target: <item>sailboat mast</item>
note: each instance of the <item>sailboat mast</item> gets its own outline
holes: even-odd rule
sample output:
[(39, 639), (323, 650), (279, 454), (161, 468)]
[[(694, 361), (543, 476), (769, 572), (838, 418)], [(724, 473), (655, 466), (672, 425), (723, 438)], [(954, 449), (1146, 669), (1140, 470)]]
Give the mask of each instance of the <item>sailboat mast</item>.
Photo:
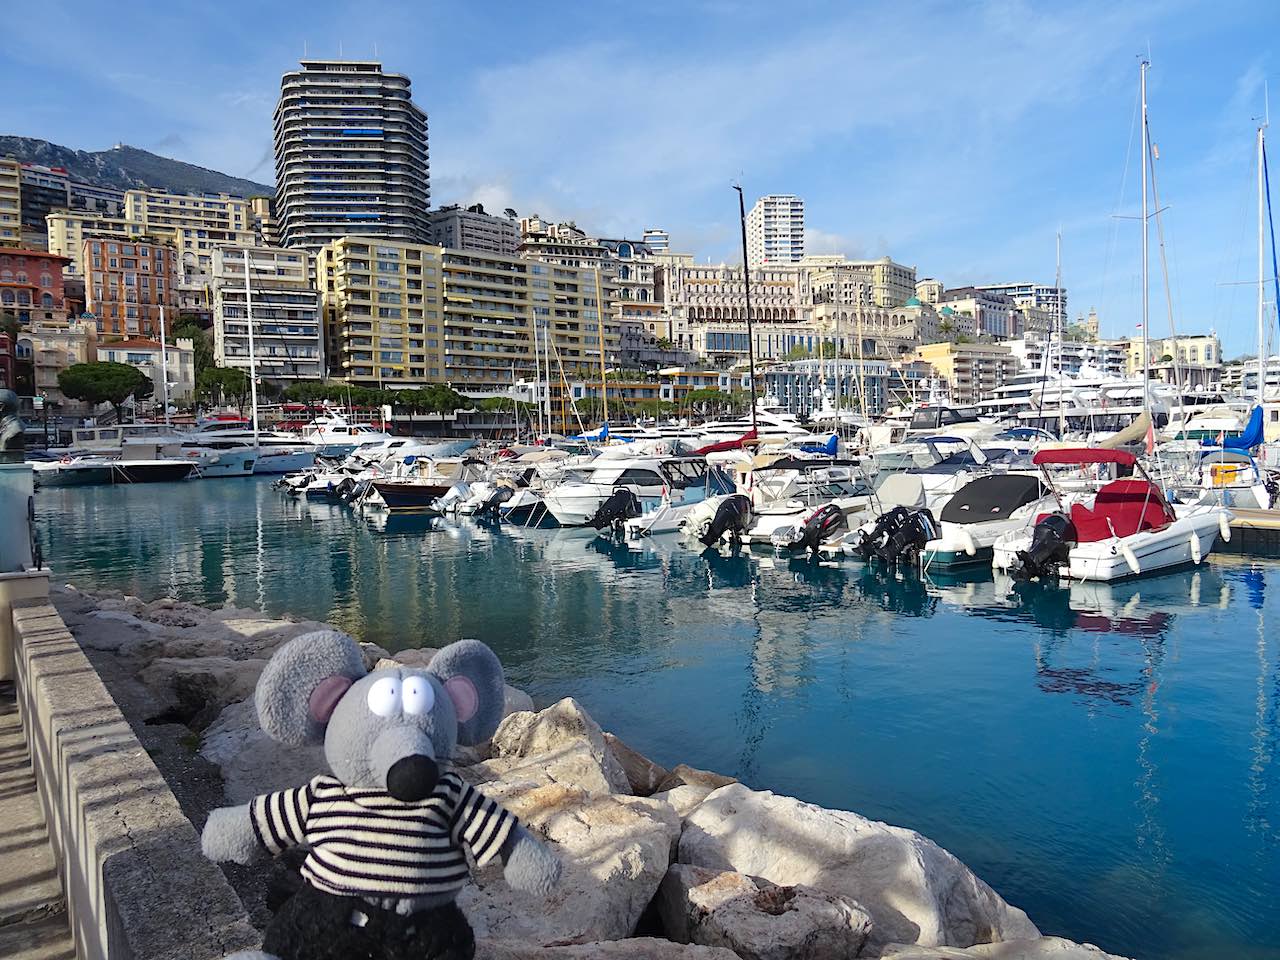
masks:
[(163, 387), (162, 396), (164, 407), (164, 420), (166, 427), (170, 426), (169, 395), (166, 331), (165, 318), (165, 309), (162, 303), (159, 309), (159, 317), (161, 344), (161, 358)]
[(756, 388), (754, 357), (754, 347), (752, 323), (750, 291), (750, 275), (745, 216), (745, 202), (741, 185), (735, 184), (734, 189), (739, 193), (741, 238), (743, 255), (744, 300), (745, 299), (749, 367), (752, 433), (755, 434), (757, 429)]
[(1265, 216), (1264, 155), (1265, 120), (1260, 123), (1257, 131), (1258, 189), (1258, 287), (1257, 310), (1258, 376), (1258, 403), (1261, 407), (1264, 401), (1266, 360), (1264, 319), (1265, 301), (1264, 220)]
[(1058, 334), (1057, 386), (1059, 399), (1058, 414), (1059, 438), (1065, 433), (1065, 422), (1063, 378), (1063, 361), (1065, 344), (1064, 337), (1064, 310), (1062, 294), (1061, 239), (1061, 229), (1056, 236), (1055, 305), (1055, 317)]
[(1141, 155), (1142, 177), (1141, 223), (1142, 229), (1142, 297), (1141, 302), (1143, 357), (1144, 409), (1150, 414), (1150, 366), (1148, 317), (1149, 307), (1148, 273), (1149, 267), (1148, 178), (1148, 157), (1150, 145), (1148, 125), (1147, 85), (1146, 79), (1149, 62), (1143, 59), (1140, 66), (1140, 89), (1142, 132), (1142, 151)]
[(598, 320), (599, 358), (601, 377), (601, 397), (603, 405), (603, 422), (607, 425), (609, 418), (606, 378), (605, 347), (605, 334), (600, 277), (600, 268), (598, 264), (595, 271), (596, 312)]
[(256, 355), (252, 314), (251, 267), (251, 248), (246, 245), (243, 249), (244, 253), (245, 271), (246, 319), (248, 327), (249, 373), (251, 393), (251, 406), (253, 437), (254, 446), (258, 447), (259, 439), (258, 406), (256, 383)]

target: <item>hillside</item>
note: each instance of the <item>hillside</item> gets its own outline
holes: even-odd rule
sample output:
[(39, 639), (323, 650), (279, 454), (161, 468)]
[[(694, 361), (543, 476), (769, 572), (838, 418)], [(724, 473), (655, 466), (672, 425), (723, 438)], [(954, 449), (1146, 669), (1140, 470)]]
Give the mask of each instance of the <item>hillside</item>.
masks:
[(119, 189), (152, 188), (181, 193), (224, 193), (244, 197), (273, 194), (273, 187), (168, 158), (122, 144), (108, 150), (93, 152), (81, 151), (33, 138), (0, 135), (0, 157), (11, 155), (23, 161), (67, 169), (72, 179), (96, 185)]

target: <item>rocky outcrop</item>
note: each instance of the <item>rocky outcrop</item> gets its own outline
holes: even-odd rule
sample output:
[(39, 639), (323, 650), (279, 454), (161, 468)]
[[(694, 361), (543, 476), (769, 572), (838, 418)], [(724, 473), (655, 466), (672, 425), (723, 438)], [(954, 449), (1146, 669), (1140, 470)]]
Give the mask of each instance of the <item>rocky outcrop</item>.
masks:
[(545, 898), (510, 890), (497, 867), (486, 869), (463, 891), (458, 900), (478, 936), (540, 944), (620, 939), (631, 935), (667, 871), (672, 841), (680, 833), (680, 822), (668, 805), (642, 797), (602, 795), (554, 783), (529, 790), (505, 781), (487, 784), (486, 792), (503, 803), (531, 829), (552, 842), (563, 864), (560, 885)]
[(805, 885), (844, 895), (863, 905), (873, 919), (871, 944), (912, 943), (928, 946), (965, 946), (996, 941), (1037, 938), (1040, 933), (1022, 911), (1009, 905), (953, 855), (913, 831), (870, 820), (853, 813), (825, 809), (798, 800), (733, 784), (714, 791), (687, 817), (679, 846), (679, 861), (716, 870), (730, 870), (764, 878), (778, 885)]
[(1125, 958), (1106, 953), (1091, 944), (1080, 944), (1057, 937), (1044, 937), (1031, 940), (1012, 940), (1001, 943), (977, 945), (966, 949), (947, 947), (923, 947), (916, 945), (889, 944), (880, 955), (887, 960), (1125, 960)]
[(605, 741), (603, 731), (575, 699), (566, 698), (540, 712), (520, 712), (506, 716), (492, 739), (493, 759), (470, 768), (476, 772), (466, 774), (478, 783), (501, 779), (534, 786), (552, 782), (577, 787), (593, 793), (631, 794), (631, 787), (625, 772)]
[(730, 948), (743, 960), (841, 960), (858, 956), (871, 930), (871, 919), (856, 902), (841, 896), (803, 886), (779, 886), (765, 882), (758, 883), (741, 874), (711, 870), (673, 863), (662, 883), (657, 900), (665, 931), (673, 940)]
[(612, 941), (542, 946), (504, 940), (478, 940), (475, 960), (739, 960), (738, 956), (728, 949), (674, 943), (668, 940), (649, 938), (632, 938)]
[[(564, 866), (560, 885), (545, 898), (510, 890), (496, 862), (477, 874), (458, 899), (478, 935), (478, 960), (806, 960), (881, 956), (907, 960), (1117, 960), (1094, 947), (1042, 936), (1023, 912), (1008, 904), (950, 853), (912, 831), (746, 787), (732, 778), (680, 764), (668, 770), (609, 734), (571, 697), (536, 712), (527, 693), (507, 687), (505, 718), (491, 742), (459, 751), (460, 773), (507, 806), (554, 847)], [(150, 731), (167, 731), (173, 757), (190, 750), (189, 731), (202, 732), (200, 754), (221, 772), (224, 796), (209, 800), (215, 806), (302, 783), (326, 769), (321, 748), (286, 748), (265, 737), (249, 694), (275, 647), (324, 624), (275, 620), (248, 609), (209, 610), (168, 598), (148, 603), (133, 597), (58, 589), (54, 601), (130, 720)], [(391, 653), (375, 644), (361, 644), (366, 666), (425, 666), (436, 651), (428, 647)], [(263, 883), (228, 869), (247, 905)], [(194, 762), (165, 765), (165, 777), (190, 777)], [(671, 939), (632, 938), (661, 924)]]

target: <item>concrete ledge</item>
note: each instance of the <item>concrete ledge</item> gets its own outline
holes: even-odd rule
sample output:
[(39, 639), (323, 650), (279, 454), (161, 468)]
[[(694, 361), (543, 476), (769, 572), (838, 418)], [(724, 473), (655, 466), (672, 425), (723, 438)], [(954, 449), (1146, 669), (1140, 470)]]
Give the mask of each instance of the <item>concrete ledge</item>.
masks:
[(249, 923), (242, 904), (218, 867), (202, 857), (197, 833), (61, 618), (47, 601), (17, 601), (13, 608), (17, 697), (63, 887), (78, 958), (94, 960), (203, 960), (259, 945), (260, 936)]

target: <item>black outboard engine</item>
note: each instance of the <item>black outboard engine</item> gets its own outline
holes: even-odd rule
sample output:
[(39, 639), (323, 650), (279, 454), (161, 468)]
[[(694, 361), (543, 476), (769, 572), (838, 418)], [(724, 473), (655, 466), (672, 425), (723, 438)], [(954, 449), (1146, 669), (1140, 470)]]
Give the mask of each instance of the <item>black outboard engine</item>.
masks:
[(834, 504), (829, 503), (818, 508), (796, 527), (776, 531), (771, 539), (774, 546), (781, 549), (808, 550), (816, 556), (823, 541), (831, 537), (840, 529), (846, 526), (846, 518), (842, 510)]
[(476, 517), (491, 517), (495, 518), (499, 516), (498, 511), (500, 506), (510, 500), (515, 491), (509, 487), (503, 486), (496, 489), (484, 502), (476, 512)]
[(338, 487), (340, 499), (349, 504), (354, 504), (359, 502), (371, 487), (371, 480), (367, 480), (353, 481), (351, 488), (343, 490), (343, 486), (348, 482), (343, 480), (343, 484)]
[(618, 488), (603, 502), (593, 517), (586, 524), (600, 531), (611, 526), (616, 533), (621, 531), (626, 520), (640, 516), (642, 511), (636, 494), (628, 488)]
[(355, 487), (355, 480), (349, 476), (340, 481), (337, 485), (331, 488), (331, 495), (344, 502), (349, 501), (349, 495)]
[(892, 566), (901, 560), (910, 563), (915, 563), (928, 542), (936, 536), (936, 522), (930, 510), (926, 509), (910, 510), (900, 507), (895, 509), (901, 511), (893, 528), (885, 538), (882, 546), (876, 551), (876, 555), (888, 565)]
[(1065, 513), (1055, 512), (1045, 517), (1035, 525), (1029, 549), (1016, 554), (1017, 564), (1010, 567), (1010, 575), (1017, 580), (1046, 579), (1057, 575), (1058, 565), (1069, 562), (1069, 550), (1077, 542), (1078, 536), (1073, 523)]
[(715, 545), (727, 532), (733, 545), (738, 545), (749, 526), (752, 513), (751, 500), (747, 495), (733, 494), (720, 503), (714, 516), (706, 531), (699, 539), (703, 545), (709, 547)]
[(868, 562), (873, 555), (877, 555), (880, 549), (896, 529), (903, 523), (909, 511), (904, 506), (897, 506), (878, 517), (870, 532), (864, 530), (860, 531), (856, 549), (862, 559)]

